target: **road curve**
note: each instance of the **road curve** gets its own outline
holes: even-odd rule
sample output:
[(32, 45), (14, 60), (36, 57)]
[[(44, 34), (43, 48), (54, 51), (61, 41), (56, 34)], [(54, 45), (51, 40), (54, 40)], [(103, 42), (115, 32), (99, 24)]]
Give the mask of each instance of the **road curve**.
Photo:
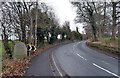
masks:
[(91, 49), (85, 45), (85, 41), (80, 41), (82, 42), (77, 42), (65, 45), (62, 46), (54, 50), (52, 54), (52, 59), (54, 64), (56, 64), (57, 69), (60, 74), (62, 74), (62, 71), (59, 70), (59, 67), (63, 70), (70, 76), (112, 76), (119, 77), (118, 72), (119, 74), (118, 69), (118, 60), (111, 57), (95, 51), (96, 50)]

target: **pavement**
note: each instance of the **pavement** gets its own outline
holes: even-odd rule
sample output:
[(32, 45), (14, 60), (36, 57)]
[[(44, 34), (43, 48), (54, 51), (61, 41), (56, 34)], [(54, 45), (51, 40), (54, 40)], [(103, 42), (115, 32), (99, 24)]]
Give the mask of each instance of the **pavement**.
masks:
[(118, 72), (119, 66), (117, 65), (120, 65), (118, 60), (112, 57), (112, 55), (111, 53), (109, 57), (108, 55), (101, 53), (103, 52), (97, 52), (99, 51), (90, 48), (86, 46), (85, 41), (79, 41), (81, 42), (77, 42), (64, 45), (54, 47), (44, 52), (39, 56), (32, 59), (30, 67), (27, 71), (26, 69), (26, 76), (61, 76), (59, 77), (65, 76), (69, 78), (70, 77), (74, 77), (76, 76), (86, 78), (100, 78), (98, 77), (105, 78), (116, 78), (120, 77)]

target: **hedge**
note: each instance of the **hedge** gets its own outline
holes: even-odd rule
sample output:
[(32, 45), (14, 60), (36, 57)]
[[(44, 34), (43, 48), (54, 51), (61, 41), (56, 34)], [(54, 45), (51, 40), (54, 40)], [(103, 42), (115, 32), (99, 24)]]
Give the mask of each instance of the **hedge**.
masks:
[(109, 52), (115, 54), (120, 55), (120, 48), (114, 47), (109, 46), (98, 43), (88, 42), (85, 43), (88, 45), (88, 46), (96, 48), (103, 51)]

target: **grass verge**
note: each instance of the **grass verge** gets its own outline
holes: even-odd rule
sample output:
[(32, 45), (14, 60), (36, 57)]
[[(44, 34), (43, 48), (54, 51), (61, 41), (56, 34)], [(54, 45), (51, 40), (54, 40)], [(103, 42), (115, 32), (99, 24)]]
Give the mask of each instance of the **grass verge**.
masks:
[(99, 49), (100, 50), (110, 53), (112, 53), (120, 56), (120, 47), (116, 47), (105, 44), (104, 44), (100, 42), (91, 42), (91, 40), (88, 40), (86, 43), (88, 46)]
[[(112, 47), (120, 47), (118, 41), (119, 43), (120, 39), (118, 36), (116, 39), (117, 40), (111, 40), (111, 38), (110, 37), (106, 37), (105, 39), (104, 37), (102, 43)], [(99, 37), (98, 40), (100, 41)]]

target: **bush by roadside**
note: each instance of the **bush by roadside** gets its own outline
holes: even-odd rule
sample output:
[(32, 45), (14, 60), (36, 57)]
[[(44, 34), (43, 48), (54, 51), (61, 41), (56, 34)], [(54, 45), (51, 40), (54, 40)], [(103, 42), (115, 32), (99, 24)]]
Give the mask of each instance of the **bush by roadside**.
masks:
[(86, 42), (87, 46), (99, 49), (100, 50), (112, 53), (118, 55), (120, 55), (120, 47), (115, 47), (104, 44), (100, 42), (93, 42), (90, 40), (89, 40)]

